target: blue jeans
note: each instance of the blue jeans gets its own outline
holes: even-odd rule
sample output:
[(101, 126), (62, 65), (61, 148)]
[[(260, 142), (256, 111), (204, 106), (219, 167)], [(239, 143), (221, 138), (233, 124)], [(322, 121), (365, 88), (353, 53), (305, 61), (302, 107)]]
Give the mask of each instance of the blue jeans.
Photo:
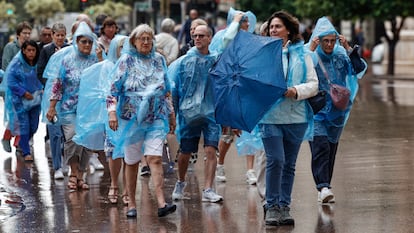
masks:
[(338, 147), (338, 143), (333, 143), (329, 141), (327, 136), (315, 136), (312, 142), (309, 142), (312, 156), (312, 172), (316, 187), (319, 191), (325, 187), (331, 188), (330, 184), (332, 179), (333, 172), (337, 149)]
[(50, 145), (50, 149), (52, 157), (52, 161), (54, 170), (58, 170), (61, 166), (62, 162), (63, 148), (64, 138), (61, 126), (60, 124), (47, 124), (47, 130), (49, 134)]
[(259, 125), (259, 129), (262, 135), (262, 139), (266, 155), (266, 202), (268, 208), (276, 206), (289, 206), (291, 202), (291, 195), (293, 186), (297, 156), (306, 130), (308, 125), (307, 123), (302, 123), (298, 124), (263, 124)]

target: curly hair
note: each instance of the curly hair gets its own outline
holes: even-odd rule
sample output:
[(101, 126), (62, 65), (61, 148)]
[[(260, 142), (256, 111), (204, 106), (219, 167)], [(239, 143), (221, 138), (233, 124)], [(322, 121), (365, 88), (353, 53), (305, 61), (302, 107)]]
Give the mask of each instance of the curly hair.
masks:
[[(268, 25), (270, 25), (272, 20), (275, 18), (279, 18), (283, 23), (289, 32), (288, 38), (292, 43), (296, 43), (302, 40), (302, 37), (299, 31), (299, 20), (288, 12), (281, 10), (283, 11), (278, 11), (272, 14), (270, 17), (267, 21)], [(268, 29), (267, 34), (270, 37), (270, 33)]]

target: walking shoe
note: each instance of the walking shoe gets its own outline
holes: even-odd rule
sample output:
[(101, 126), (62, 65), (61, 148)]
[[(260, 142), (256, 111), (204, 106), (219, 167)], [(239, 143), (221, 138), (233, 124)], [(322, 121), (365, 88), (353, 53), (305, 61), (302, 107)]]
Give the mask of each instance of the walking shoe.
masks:
[(320, 195), (320, 199), (322, 203), (329, 203), (334, 199), (334, 195), (331, 190), (331, 189), (327, 188), (329, 187), (325, 187), (321, 189)]
[(3, 148), (6, 152), (11, 152), (12, 150), (10, 143), (10, 140), (8, 140), (2, 139), (1, 141)]
[(265, 220), (265, 224), (268, 225), (274, 226), (278, 226), (280, 225), (281, 217), (281, 212), (279, 207), (278, 206), (274, 206), (267, 209)]
[[(322, 202), (321, 197), (321, 193), (322, 192), (318, 191), (318, 202), (321, 203)], [(327, 203), (335, 203), (335, 197), (334, 197)]]
[(216, 172), (216, 181), (221, 182), (226, 182), (225, 172), (224, 167), (224, 165), (217, 165)]
[(57, 169), (59, 170), (55, 170), (54, 175), (54, 179), (58, 180), (59, 179), (64, 179), (64, 175), (62, 169), (62, 168)]
[(280, 208), (281, 216), (280, 221), (280, 225), (294, 225), (294, 220), (292, 216), (291, 218), (290, 212), (290, 208), (287, 206)]
[(186, 186), (186, 182), (183, 182), (177, 181), (175, 185), (175, 187), (172, 195), (172, 199), (175, 200), (180, 200), (184, 199), (184, 190)]
[(213, 189), (209, 188), (205, 190), (204, 189), (202, 196), (202, 201), (205, 202), (210, 202), (214, 203), (218, 202), (223, 201), (223, 197), (215, 193)]
[(141, 176), (150, 176), (151, 173), (150, 168), (149, 166), (143, 166), (140, 173)]
[(167, 215), (176, 211), (176, 205), (172, 204), (167, 204), (162, 208), (158, 208), (158, 217), (163, 217)]
[(90, 157), (89, 164), (93, 166), (95, 170), (104, 170), (104, 166), (102, 164), (99, 160), (97, 154), (92, 154)]
[(257, 181), (257, 178), (254, 170), (253, 169), (249, 169), (246, 173), (246, 182), (250, 185), (255, 185)]

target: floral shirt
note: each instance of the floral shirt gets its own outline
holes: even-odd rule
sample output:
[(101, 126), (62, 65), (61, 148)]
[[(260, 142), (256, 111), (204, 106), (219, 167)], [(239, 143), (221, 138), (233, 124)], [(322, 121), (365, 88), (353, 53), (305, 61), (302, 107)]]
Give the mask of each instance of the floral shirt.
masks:
[(98, 62), (97, 56), (85, 56), (80, 54), (76, 50), (71, 53), (63, 58), (59, 72), (59, 77), (54, 80), (52, 86), (51, 95), (50, 100), (58, 100), (61, 102), (60, 109), (57, 109), (60, 114), (65, 114), (76, 113), (78, 99), (80, 80), (81, 74), (83, 70), (93, 64)]

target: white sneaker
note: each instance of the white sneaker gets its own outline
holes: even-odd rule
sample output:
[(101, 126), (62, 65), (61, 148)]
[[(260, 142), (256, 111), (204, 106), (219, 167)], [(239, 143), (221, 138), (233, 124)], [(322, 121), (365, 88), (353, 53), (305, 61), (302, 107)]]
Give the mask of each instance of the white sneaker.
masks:
[(95, 170), (104, 170), (104, 167), (100, 161), (99, 162), (98, 155), (96, 154), (92, 154), (89, 161), (89, 164), (93, 166)]
[(172, 199), (175, 200), (180, 200), (184, 199), (184, 190), (186, 186), (187, 183), (185, 182), (181, 182), (177, 181), (175, 185), (175, 187), (172, 195)]
[(213, 189), (209, 188), (205, 190), (204, 189), (202, 196), (202, 201), (205, 202), (210, 202), (214, 203), (218, 202), (223, 201), (223, 197), (215, 193)]
[(250, 185), (255, 185), (257, 181), (257, 178), (254, 170), (253, 169), (249, 169), (246, 173), (246, 182)]
[(54, 179), (58, 180), (59, 179), (64, 179), (64, 175), (62, 169), (62, 168), (57, 169), (59, 170), (55, 170), (54, 175)]
[(221, 182), (226, 182), (225, 172), (224, 167), (224, 165), (217, 165), (216, 172), (216, 181)]
[(323, 203), (330, 203), (333, 199), (334, 201), (334, 195), (331, 190), (332, 189), (330, 189), (326, 187), (322, 188), (322, 189), (320, 193), (320, 201)]

